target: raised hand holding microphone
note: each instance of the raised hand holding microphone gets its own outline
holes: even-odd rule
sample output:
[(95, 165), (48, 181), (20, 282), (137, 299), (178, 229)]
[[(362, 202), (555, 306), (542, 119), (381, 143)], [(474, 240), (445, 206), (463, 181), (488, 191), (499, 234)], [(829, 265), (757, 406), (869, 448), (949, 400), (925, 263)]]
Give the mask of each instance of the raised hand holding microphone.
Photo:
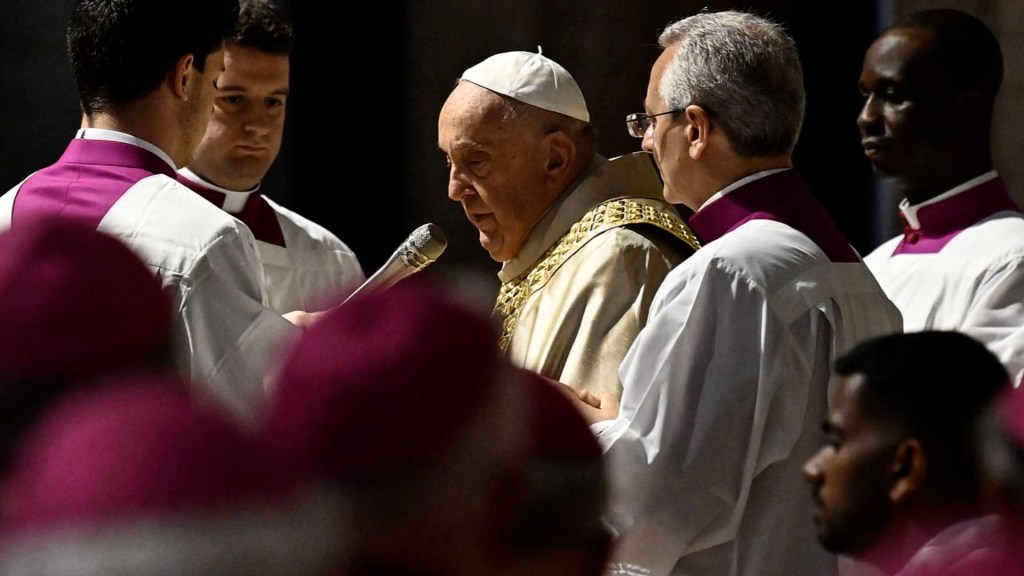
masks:
[(305, 329), (317, 321), (321, 315), (328, 313), (340, 307), (360, 294), (389, 288), (397, 282), (422, 270), (434, 262), (443, 252), (447, 246), (447, 238), (441, 229), (432, 223), (427, 223), (414, 230), (393, 253), (386, 263), (340, 303), (326, 310), (315, 312), (295, 311), (282, 315), (298, 327)]
[(414, 230), (409, 236), (396, 250), (384, 265), (373, 274), (338, 306), (342, 305), (356, 297), (359, 293), (386, 289), (402, 279), (422, 270), (434, 262), (443, 252), (447, 246), (447, 238), (441, 229), (433, 223), (427, 223)]

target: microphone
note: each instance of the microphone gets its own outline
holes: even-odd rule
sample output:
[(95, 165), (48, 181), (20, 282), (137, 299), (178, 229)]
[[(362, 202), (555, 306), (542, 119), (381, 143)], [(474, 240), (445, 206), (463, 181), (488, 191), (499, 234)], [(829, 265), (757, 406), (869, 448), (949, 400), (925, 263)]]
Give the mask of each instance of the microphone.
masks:
[(387, 262), (337, 306), (344, 304), (364, 291), (383, 290), (388, 288), (397, 282), (422, 270), (434, 262), (444, 251), (447, 245), (447, 238), (440, 228), (432, 223), (427, 223), (415, 229), (390, 257)]

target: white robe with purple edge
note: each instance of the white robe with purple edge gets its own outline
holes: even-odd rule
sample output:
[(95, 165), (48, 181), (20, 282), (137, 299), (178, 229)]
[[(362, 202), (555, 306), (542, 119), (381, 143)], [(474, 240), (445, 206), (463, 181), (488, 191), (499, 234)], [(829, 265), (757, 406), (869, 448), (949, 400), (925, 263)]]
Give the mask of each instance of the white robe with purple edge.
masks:
[[(18, 220), (55, 214), (85, 222), (123, 241), (156, 273), (173, 299), (175, 355), (182, 374), (193, 382), (204, 397), (212, 397), (245, 422), (254, 416), (265, 396), (265, 387), (299, 329), (267, 306), (260, 261), (252, 234), (246, 226), (179, 183), (170, 159), (153, 145), (128, 135), (105, 130), (82, 129), (57, 163), (33, 173), (0, 198), (0, 229), (18, 225)], [(103, 326), (97, 326), (97, 337), (102, 337)]]
[(981, 341), (1006, 365), (1015, 385), (1019, 385), (1024, 374), (1024, 216), (1010, 197), (1002, 180), (995, 172), (989, 172), (917, 206), (901, 205), (901, 212), (908, 225), (906, 232), (885, 242), (866, 256), (865, 261), (889, 296), (903, 313), (905, 330), (954, 330), (963, 332)]
[(326, 309), (359, 286), (366, 279), (363, 269), (351, 248), (326, 228), (275, 202), (257, 189), (246, 192), (231, 191), (217, 186), (203, 179), (187, 168), (179, 170), (179, 180), (246, 224), (254, 234), (262, 263), (268, 300), (271, 308), (282, 314), (296, 310), (315, 311)]
[(824, 441), (820, 428), (827, 411), (833, 360), (863, 339), (901, 330), (900, 314), (794, 171), (760, 173), (736, 183), (689, 219), (704, 246), (670, 273), (654, 297), (649, 320), (619, 368), (624, 390), (618, 419), (592, 425), (606, 452), (613, 491), (608, 521), (618, 534), (610, 573), (659, 576), (825, 576), (838, 572), (838, 559), (821, 548), (816, 536), (810, 490), (801, 475), (802, 466)]

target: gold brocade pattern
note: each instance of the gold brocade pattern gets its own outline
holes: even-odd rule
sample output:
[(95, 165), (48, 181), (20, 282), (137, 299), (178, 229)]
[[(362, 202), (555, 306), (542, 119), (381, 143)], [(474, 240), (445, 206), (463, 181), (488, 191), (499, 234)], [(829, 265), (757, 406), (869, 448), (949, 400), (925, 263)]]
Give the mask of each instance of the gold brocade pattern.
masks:
[(589, 211), (536, 262), (518, 277), (502, 284), (493, 312), (494, 316), (502, 318), (502, 332), (499, 342), (500, 349), (504, 352), (509, 345), (523, 305), (532, 294), (541, 289), (568, 258), (593, 237), (612, 228), (635, 224), (646, 224), (653, 225), (676, 236), (695, 250), (700, 247), (699, 241), (679, 215), (664, 208), (662, 204), (655, 202), (646, 202), (642, 199), (620, 199), (602, 203)]

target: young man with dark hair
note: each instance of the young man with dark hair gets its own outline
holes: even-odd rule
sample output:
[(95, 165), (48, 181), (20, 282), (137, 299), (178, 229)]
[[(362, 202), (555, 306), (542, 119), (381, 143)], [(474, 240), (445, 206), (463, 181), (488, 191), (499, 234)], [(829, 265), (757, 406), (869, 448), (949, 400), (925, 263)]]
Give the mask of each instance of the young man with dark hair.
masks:
[(886, 574), (908, 574), (930, 554), (926, 549), (936, 543), (935, 537), (951, 526), (980, 514), (980, 460), (975, 430), (980, 415), (1001, 391), (1010, 389), (1008, 371), (983, 344), (960, 332), (926, 331), (894, 334), (866, 341), (835, 361), (836, 395), (824, 423), (826, 442), (804, 465), (804, 477), (811, 484), (818, 538), (825, 549), (873, 565)]
[(254, 234), (262, 263), (270, 307), (281, 313), (297, 310), (321, 310), (366, 279), (353, 251), (332, 232), (270, 199), (264, 191), (263, 180), (281, 150), (290, 85), (289, 78), (293, 31), (283, 12), (267, 0), (242, 0), (240, 14), (233, 33), (225, 45), (224, 71), (218, 79), (212, 115), (204, 135), (186, 167), (179, 170), (179, 180), (246, 224)]
[(242, 418), (250, 418), (263, 397), (265, 384), (283, 346), (300, 331), (292, 324), (312, 321), (306, 312), (289, 313), (287, 319), (267, 306), (260, 260), (251, 231), (244, 224), (209, 203), (176, 180), (176, 168), (186, 162), (205, 131), (213, 105), (215, 83), (223, 68), (223, 42), (233, 29), (238, 9), (237, 0), (77, 0), (73, 5), (67, 32), (68, 52), (82, 102), (83, 125), (58, 162), (32, 174), (0, 198), (0, 228), (15, 227), (36, 217), (54, 215), (86, 223), (123, 241), (161, 278), (164, 289), (173, 296), (175, 350), (182, 374)]

